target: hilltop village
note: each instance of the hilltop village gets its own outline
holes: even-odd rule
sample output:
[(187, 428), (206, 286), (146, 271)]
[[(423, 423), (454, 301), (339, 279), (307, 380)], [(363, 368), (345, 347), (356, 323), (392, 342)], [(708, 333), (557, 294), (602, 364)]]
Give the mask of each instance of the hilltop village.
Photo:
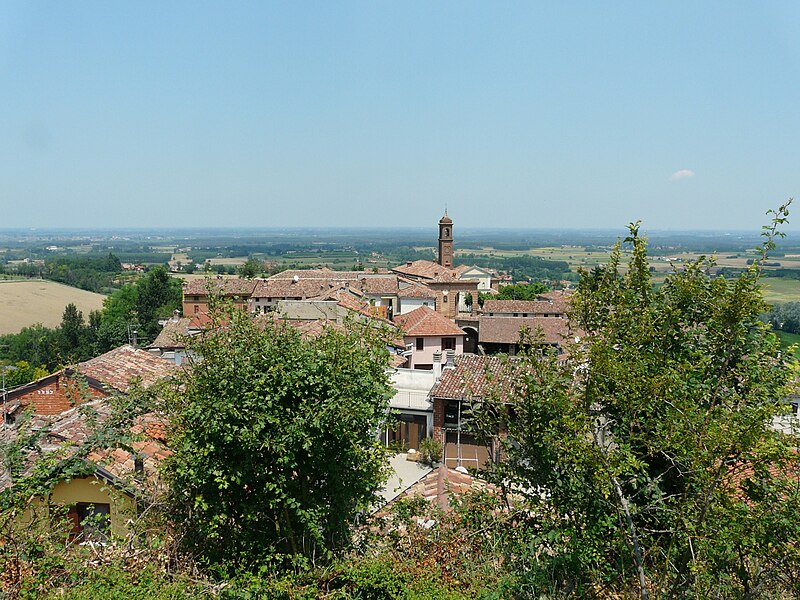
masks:
[[(62, 523), (46, 538), (64, 551), (84, 545), (98, 558), (105, 547), (124, 553), (125, 571), (152, 538), (165, 542), (176, 530), (184, 537), (171, 546), (173, 562), (192, 556), (232, 569), (262, 569), (266, 586), (279, 574), (308, 572), (319, 551), (339, 561), (337, 569), (398, 565), (416, 569), (412, 575), (391, 568), (372, 583), (389, 586), (395, 575), (410, 586), (424, 574), (438, 591), (470, 584), (460, 597), (471, 597), (511, 576), (517, 591), (527, 589), (526, 577), (537, 577), (536, 587), (594, 590), (609, 572), (617, 590), (669, 588), (678, 577), (638, 551), (637, 543), (672, 555), (674, 563), (690, 555), (675, 544), (714, 543), (721, 528), (745, 566), (716, 558), (708, 572), (735, 571), (743, 588), (753, 579), (786, 591), (796, 556), (800, 500), (796, 455), (798, 395), (791, 365), (763, 321), (757, 264), (730, 282), (704, 271), (702, 260), (675, 271), (662, 286), (653, 286), (643, 240), (631, 226), (631, 260), (620, 268), (619, 247), (611, 251), (609, 265), (582, 274), (580, 292), (529, 287), (524, 299), (508, 299), (503, 274), (475, 265), (454, 265), (454, 223), (446, 212), (438, 223), (438, 260), (416, 260), (372, 270), (291, 269), (263, 278), (204, 277), (182, 283), (182, 308), (166, 319), (153, 318), (144, 344), (132, 332), (128, 343), (3, 391), (0, 478), (1, 559), (7, 564), (5, 590), (21, 585), (31, 560), (15, 547), (39, 547), (41, 531)], [(317, 571), (316, 596), (325, 596), (333, 584), (325, 568)], [(286, 558), (312, 561), (300, 569), (269, 565)], [(340, 584), (360, 595), (361, 573)], [(509, 559), (522, 553), (532, 565), (520, 570)], [(152, 530), (146, 520), (151, 510), (164, 519)], [(679, 568), (681, 581), (694, 575), (688, 563)], [(163, 266), (153, 272), (173, 286)], [(354, 541), (369, 539), (361, 555)]]
[[(557, 348), (572, 335), (567, 317), (568, 291), (546, 291), (533, 300), (494, 300), (503, 278), (496, 272), (476, 266), (453, 266), (453, 222), (446, 212), (438, 224), (438, 261), (418, 260), (387, 269), (367, 271), (336, 271), (329, 269), (287, 270), (267, 278), (254, 279), (210, 277), (184, 282), (182, 316), (177, 310), (150, 345), (143, 348), (137, 341), (6, 392), (3, 407), (6, 439), (14, 437), (14, 425), (27, 411), (33, 414), (35, 428), (47, 432), (50, 449), (81, 442), (88, 436), (84, 407), (107, 411), (104, 400), (113, 394), (126, 394), (133, 383), (146, 387), (188, 366), (186, 342), (212, 327), (211, 306), (216, 302), (227, 302), (261, 322), (290, 325), (306, 337), (321, 335), (329, 327), (340, 327), (350, 318), (390, 329), (390, 360), (387, 367), (394, 394), (385, 409), (393, 414), (392, 425), (377, 434), (384, 445), (413, 460), (426, 437), (441, 443), (443, 476), (460, 476), (498, 457), (498, 447), (480, 442), (461, 425), (466, 405), (503, 383), (507, 392), (512, 384), (510, 363), (497, 355), (513, 356), (520, 350), (523, 332), (535, 333), (536, 343)], [(118, 449), (106, 456), (94, 456), (96, 471), (90, 478), (75, 478), (62, 482), (51, 492), (51, 502), (69, 505), (77, 536), (89, 513), (108, 515), (111, 530), (121, 533), (126, 495), (122, 500), (107, 487), (91, 485), (93, 480), (119, 484), (139, 472), (156, 474), (159, 460), (167, 455), (163, 425), (153, 413), (135, 427), (146, 438), (135, 443), (132, 452)], [(399, 462), (403, 475), (384, 491), (385, 499), (392, 499), (427, 474), (425, 470), (409, 469)], [(0, 486), (11, 485), (10, 472), (0, 472)]]

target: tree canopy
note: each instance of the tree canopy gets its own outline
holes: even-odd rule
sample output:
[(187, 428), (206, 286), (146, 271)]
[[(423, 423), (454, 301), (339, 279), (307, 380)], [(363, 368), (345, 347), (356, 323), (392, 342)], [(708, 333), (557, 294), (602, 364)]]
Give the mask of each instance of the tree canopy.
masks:
[(385, 422), (391, 389), (385, 371), (388, 355), (380, 333), (365, 325), (350, 323), (345, 330), (329, 329), (318, 338), (304, 339), (293, 329), (284, 325), (260, 327), (244, 312), (232, 309), (225, 317), (225, 326), (215, 334), (194, 339), (189, 346), (197, 357), (170, 401), (173, 455), (168, 470), (177, 522), (184, 528), (186, 547), (209, 564), (229, 564), (246, 568), (262, 562), (286, 564), (327, 559), (331, 551), (349, 544), (351, 523), (373, 502), (375, 492), (384, 477), (384, 453), (375, 435)]
[[(772, 430), (772, 419), (787, 409), (783, 401), (793, 369), (780, 354), (776, 338), (759, 318), (765, 307), (758, 285), (759, 261), (734, 281), (709, 276), (710, 260), (702, 259), (669, 276), (663, 286), (654, 289), (647, 266), (646, 244), (634, 223), (627, 241), (634, 249), (629, 263), (623, 267), (618, 243), (606, 267), (583, 275), (573, 303), (573, 318), (586, 335), (568, 351), (569, 359), (531, 354), (525, 358), (517, 394), (509, 409), (494, 403), (475, 411), (485, 435), (505, 426), (505, 457), (493, 476), (524, 491), (532, 505), (532, 550), (539, 557), (531, 574), (539, 588), (586, 595), (598, 585), (623, 590), (639, 587), (642, 596), (751, 597), (776, 589), (798, 591), (800, 491), (797, 486), (796, 438)], [(767, 229), (762, 261), (788, 211), (785, 205), (775, 213), (774, 224)]]

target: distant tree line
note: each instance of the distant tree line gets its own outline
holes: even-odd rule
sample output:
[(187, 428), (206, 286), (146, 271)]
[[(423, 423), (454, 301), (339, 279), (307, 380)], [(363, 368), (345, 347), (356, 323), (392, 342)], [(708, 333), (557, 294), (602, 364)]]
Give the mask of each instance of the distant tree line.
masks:
[[(72, 302), (65, 308), (60, 325), (54, 329), (38, 324), (23, 328), (19, 333), (0, 336), (0, 364), (17, 365), (22, 361), (33, 367), (33, 371), (23, 370), (30, 375), (30, 380), (69, 364), (83, 361), (129, 342), (134, 331), (141, 343), (151, 342), (158, 334), (161, 328), (157, 321), (168, 317), (182, 305), (182, 293), (180, 280), (171, 277), (163, 267), (159, 266), (151, 270), (135, 283), (124, 286), (105, 299), (102, 310), (90, 312), (86, 317)], [(22, 377), (24, 373), (15, 373), (15, 377)]]
[(492, 256), (471, 253), (459, 256), (455, 259), (455, 263), (468, 265), (477, 264), (481, 266), (507, 272), (517, 281), (530, 280), (577, 280), (577, 275), (570, 271), (569, 264), (565, 261), (556, 261), (534, 256), (516, 256), (512, 257)]
[(762, 315), (762, 320), (770, 324), (774, 329), (789, 333), (800, 334), (800, 302), (788, 302), (780, 304), (776, 304), (767, 312)]
[(28, 263), (5, 267), (6, 271), (29, 277), (40, 277), (89, 291), (101, 293), (108, 293), (113, 287), (115, 280), (122, 271), (121, 262), (117, 256), (110, 252), (103, 256), (59, 256), (45, 259), (43, 263)]

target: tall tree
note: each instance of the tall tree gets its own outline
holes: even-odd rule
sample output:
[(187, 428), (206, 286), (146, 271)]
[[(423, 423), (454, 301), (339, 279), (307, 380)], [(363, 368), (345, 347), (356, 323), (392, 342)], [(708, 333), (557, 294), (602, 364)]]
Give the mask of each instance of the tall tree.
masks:
[(154, 338), (160, 329), (158, 319), (169, 317), (175, 309), (180, 309), (182, 298), (181, 283), (171, 276), (163, 266), (157, 266), (152, 269), (137, 283), (136, 306), (136, 311), (141, 329), (140, 334), (144, 337), (150, 339)]
[[(711, 261), (701, 260), (670, 276), (662, 286), (654, 290), (647, 265), (645, 240), (638, 235), (638, 224), (631, 226), (632, 259), (623, 269), (619, 244), (604, 269), (584, 275), (574, 299), (573, 317), (587, 335), (569, 352), (570, 360), (530, 355), (525, 360), (516, 400), (508, 413), (496, 405), (481, 411), (485, 430), (497, 415), (509, 429), (505, 449), (508, 460), (495, 473), (503, 483), (513, 482), (528, 491), (541, 537), (532, 542), (538, 554), (540, 585), (587, 594), (599, 585), (626, 590), (638, 586), (642, 597), (753, 597), (768, 593), (798, 594), (800, 586), (795, 574), (800, 566), (797, 470), (796, 439), (771, 429), (772, 419), (786, 409), (782, 399), (793, 370), (780, 356), (778, 342), (759, 318), (765, 307), (759, 288), (760, 262), (733, 281), (708, 276)], [(787, 215), (788, 204), (776, 211), (763, 248), (762, 263)]]
[(527, 284), (509, 284), (500, 287), (499, 292), (496, 298), (510, 300), (535, 300), (539, 294), (549, 291), (548, 286), (541, 282), (535, 281)]
[(368, 508), (384, 475), (384, 453), (374, 434), (385, 422), (390, 391), (385, 368), (388, 357), (381, 334), (365, 325), (352, 324), (344, 331), (330, 329), (318, 338), (306, 340), (287, 326), (259, 328), (244, 311), (232, 310), (226, 316), (226, 327), (214, 335), (196, 338), (190, 344), (196, 356), (202, 356), (178, 383), (171, 400), (172, 446), (174, 453), (168, 468), (176, 520), (183, 528), (187, 547), (210, 564), (228, 564), (248, 568), (262, 561), (284, 564), (320, 560), (350, 541), (350, 526), (358, 514)]
[(78, 309), (74, 303), (69, 303), (64, 310), (59, 330), (59, 335), (63, 359), (68, 362), (75, 362), (88, 359), (89, 350), (87, 346), (87, 327), (82, 312)]

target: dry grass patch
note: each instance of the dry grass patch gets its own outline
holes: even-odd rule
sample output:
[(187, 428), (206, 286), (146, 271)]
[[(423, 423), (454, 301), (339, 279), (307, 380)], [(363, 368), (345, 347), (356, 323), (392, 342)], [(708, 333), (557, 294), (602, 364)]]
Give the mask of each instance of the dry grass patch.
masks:
[(90, 311), (101, 309), (106, 296), (45, 280), (14, 280), (12, 281), (0, 281), (0, 334), (18, 333), (22, 328), (40, 323), (48, 327), (55, 327), (60, 324), (64, 309), (70, 303), (74, 303), (87, 319)]

